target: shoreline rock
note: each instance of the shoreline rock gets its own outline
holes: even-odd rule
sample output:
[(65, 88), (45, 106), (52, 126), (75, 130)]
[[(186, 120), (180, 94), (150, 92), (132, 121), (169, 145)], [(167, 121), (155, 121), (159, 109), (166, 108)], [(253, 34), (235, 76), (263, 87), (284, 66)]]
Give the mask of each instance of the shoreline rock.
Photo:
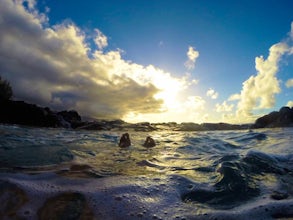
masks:
[(287, 127), (293, 127), (293, 108), (287, 107), (283, 107), (278, 111), (274, 111), (257, 119), (254, 124), (253, 127), (254, 128), (268, 128)]
[(81, 123), (81, 119), (77, 112), (73, 111), (54, 112), (48, 107), (43, 108), (38, 106), (34, 104), (29, 104), (23, 101), (1, 100), (0, 103), (0, 123), (11, 124), (17, 124), (30, 126), (41, 127), (50, 127), (67, 128), (71, 128), (77, 124)]
[(189, 122), (191, 123), (184, 123), (178, 124), (174, 122), (164, 123), (152, 123), (146, 122), (134, 123), (134, 124), (125, 122), (122, 120), (101, 120), (83, 121), (78, 112), (74, 110), (56, 112), (47, 107), (40, 107), (34, 104), (30, 104), (23, 101), (0, 100), (0, 123), (7, 124), (15, 124), (39, 127), (66, 128), (86, 130), (96, 130), (119, 131), (131, 131), (146, 132), (170, 130), (171, 131), (202, 131), (225, 130), (239, 130), (264, 128), (287, 127), (293, 127), (293, 108), (286, 107), (282, 107), (279, 112), (275, 111), (261, 117), (256, 120), (254, 124), (244, 124), (240, 125), (236, 124), (220, 123), (206, 123), (200, 124)]

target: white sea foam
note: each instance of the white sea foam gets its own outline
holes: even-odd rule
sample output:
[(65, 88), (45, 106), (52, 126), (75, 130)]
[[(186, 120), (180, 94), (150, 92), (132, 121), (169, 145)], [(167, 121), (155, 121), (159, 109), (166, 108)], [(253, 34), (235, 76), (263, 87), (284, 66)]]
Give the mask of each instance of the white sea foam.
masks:
[[(0, 201), (2, 205), (0, 212), (4, 219), (13, 219), (17, 217), (28, 219), (38, 219), (54, 208), (54, 204), (65, 205), (58, 217), (72, 214), (72, 220), (84, 215), (96, 219), (238, 219), (281, 219), (293, 217), (293, 149), (291, 145), (292, 129), (278, 129), (268, 130), (216, 132), (155, 132), (148, 134), (141, 132), (131, 132), (132, 145), (126, 149), (118, 149), (119, 132), (96, 132), (52, 129), (40, 129), (0, 125)], [(156, 140), (156, 148), (146, 149), (141, 145), (149, 134)]]

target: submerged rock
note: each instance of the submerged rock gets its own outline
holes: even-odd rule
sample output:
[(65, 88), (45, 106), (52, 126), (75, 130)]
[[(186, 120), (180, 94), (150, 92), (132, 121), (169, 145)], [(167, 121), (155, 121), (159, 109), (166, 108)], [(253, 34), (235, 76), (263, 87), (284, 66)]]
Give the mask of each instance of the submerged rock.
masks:
[(20, 188), (18, 186), (7, 181), (0, 180), (0, 204), (1, 202), (0, 211), (0, 216), (5, 219), (6, 216), (7, 220), (9, 218), (18, 219), (17, 212), (19, 209), (21, 207), (26, 203), (28, 199), (26, 193)]
[(42, 220), (43, 219), (94, 219), (94, 217), (93, 213), (89, 207), (87, 203), (86, 199), (82, 194), (75, 192), (67, 192), (65, 193), (64, 193), (48, 199), (43, 206), (39, 209), (38, 214), (38, 218)]
[(270, 197), (275, 200), (280, 200), (287, 199), (289, 197), (288, 193), (281, 192), (277, 191), (274, 191), (271, 195)]

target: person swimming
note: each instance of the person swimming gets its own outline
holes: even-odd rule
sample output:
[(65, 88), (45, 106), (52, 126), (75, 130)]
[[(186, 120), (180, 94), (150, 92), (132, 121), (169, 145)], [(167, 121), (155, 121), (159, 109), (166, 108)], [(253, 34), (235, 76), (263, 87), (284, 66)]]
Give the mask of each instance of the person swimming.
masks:
[(119, 147), (124, 148), (129, 147), (131, 145), (131, 141), (128, 133), (124, 133), (121, 137), (119, 143)]
[(143, 146), (147, 148), (151, 148), (156, 146), (156, 144), (154, 140), (154, 139), (149, 136), (146, 138), (144, 145), (143, 143)]

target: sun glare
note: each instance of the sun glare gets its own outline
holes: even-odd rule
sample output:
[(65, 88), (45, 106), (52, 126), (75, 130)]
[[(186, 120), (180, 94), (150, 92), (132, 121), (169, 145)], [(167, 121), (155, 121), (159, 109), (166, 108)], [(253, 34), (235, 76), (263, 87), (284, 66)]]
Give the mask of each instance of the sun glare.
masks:
[(124, 117), (124, 120), (131, 122), (147, 121), (158, 122), (166, 120), (169, 121), (170, 119), (170, 114), (173, 114), (179, 110), (184, 105), (179, 101), (180, 94), (186, 87), (187, 83), (185, 78), (178, 78), (172, 77), (170, 73), (166, 72), (151, 65), (144, 68), (144, 71), (135, 72), (136, 76), (135, 77), (138, 82), (143, 83), (150, 83), (160, 90), (158, 93), (154, 95), (155, 99), (163, 101), (160, 114), (140, 114), (131, 112)]
[(179, 104), (178, 97), (179, 93), (184, 89), (186, 83), (184, 79), (180, 78), (176, 78), (171, 76), (170, 73), (167, 73), (159, 69), (154, 68), (153, 66), (149, 66), (147, 69), (147, 74), (152, 77), (151, 78), (152, 83), (160, 90), (155, 96), (156, 99), (162, 99), (164, 103), (164, 104), (163, 108), (168, 110), (172, 109), (177, 108)]

